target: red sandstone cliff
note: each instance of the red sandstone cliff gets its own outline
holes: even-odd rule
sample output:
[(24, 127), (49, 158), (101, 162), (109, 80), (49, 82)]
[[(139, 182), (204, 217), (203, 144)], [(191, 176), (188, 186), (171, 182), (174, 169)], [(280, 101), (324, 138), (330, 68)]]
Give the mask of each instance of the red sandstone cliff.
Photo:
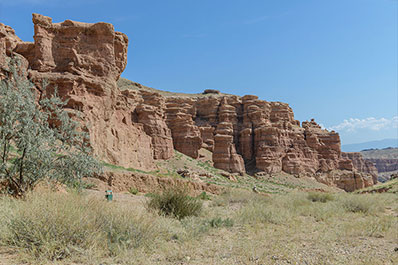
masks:
[(292, 110), (287, 103), (262, 101), (255, 96), (248, 95), (243, 97), (219, 94), (211, 94), (191, 96), (164, 96), (159, 93), (143, 89), (139, 90), (120, 90), (116, 84), (127, 63), (127, 53), (128, 39), (126, 35), (114, 31), (112, 24), (104, 23), (87, 24), (68, 20), (61, 23), (52, 23), (51, 18), (34, 13), (33, 18), (35, 32), (34, 43), (22, 42), (10, 27), (0, 24), (0, 67), (7, 69), (7, 59), (12, 56), (20, 58), (29, 76), (41, 92), (41, 81), (45, 79), (49, 84), (47, 89), (51, 90), (56, 87), (63, 98), (68, 100), (68, 108), (71, 113), (78, 112), (90, 135), (90, 141), (96, 156), (105, 161), (122, 166), (144, 169), (150, 169), (155, 166), (154, 159), (167, 159), (173, 156), (174, 149), (197, 159), (199, 148), (205, 148), (213, 152), (214, 166), (230, 172), (262, 171), (270, 174), (282, 171), (299, 176), (304, 175), (316, 176), (317, 180), (330, 185), (335, 185), (346, 190), (351, 190), (368, 186), (374, 183), (371, 172), (354, 158), (341, 154), (339, 134), (321, 129), (314, 121), (300, 123), (295, 118)]

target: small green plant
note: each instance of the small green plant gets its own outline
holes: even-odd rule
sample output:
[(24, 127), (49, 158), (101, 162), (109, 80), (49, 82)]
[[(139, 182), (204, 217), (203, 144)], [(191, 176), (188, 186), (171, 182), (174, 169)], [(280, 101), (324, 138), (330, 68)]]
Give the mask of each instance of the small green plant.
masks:
[(204, 191), (195, 198), (197, 198), (203, 200), (211, 200), (211, 197)]
[(233, 220), (229, 218), (226, 218), (224, 219), (220, 217), (216, 217), (218, 218), (214, 218), (208, 221), (208, 223), (212, 228), (225, 227), (232, 227), (234, 224)]
[(137, 195), (139, 191), (138, 190), (138, 189), (134, 187), (130, 187), (129, 189), (129, 193), (134, 194), (132, 195)]
[(313, 202), (319, 202), (326, 203), (326, 202), (334, 200), (334, 196), (328, 193), (316, 192), (309, 192), (307, 196), (307, 199)]
[(199, 199), (190, 197), (186, 188), (182, 187), (175, 187), (166, 190), (160, 194), (154, 194), (147, 203), (147, 207), (153, 209), (157, 210), (161, 214), (163, 214), (167, 216), (171, 216), (181, 220), (189, 216), (198, 216), (202, 209), (202, 203)]

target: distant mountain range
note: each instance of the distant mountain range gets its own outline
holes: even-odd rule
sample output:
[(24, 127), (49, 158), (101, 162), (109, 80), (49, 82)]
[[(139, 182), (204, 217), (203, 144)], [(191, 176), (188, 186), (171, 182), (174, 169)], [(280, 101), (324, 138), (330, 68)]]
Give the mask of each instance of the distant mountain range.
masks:
[(342, 144), (341, 148), (343, 152), (357, 152), (368, 149), (381, 149), (389, 147), (392, 147), (397, 148), (398, 146), (398, 139), (392, 139), (385, 139), (376, 141), (372, 141), (360, 143), (343, 145)]

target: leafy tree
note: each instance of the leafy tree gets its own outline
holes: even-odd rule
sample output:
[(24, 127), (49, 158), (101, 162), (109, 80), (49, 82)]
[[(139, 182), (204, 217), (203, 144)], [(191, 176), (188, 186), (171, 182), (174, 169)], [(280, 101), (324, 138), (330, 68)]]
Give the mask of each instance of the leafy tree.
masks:
[(15, 195), (22, 195), (36, 185), (39, 180), (46, 178), (55, 179), (64, 183), (80, 181), (82, 177), (88, 176), (103, 171), (100, 165), (90, 154), (88, 136), (81, 127), (80, 123), (71, 119), (67, 112), (63, 108), (67, 102), (61, 100), (56, 91), (50, 94), (42, 94), (38, 102), (33, 84), (20, 73), (18, 62), (12, 61), (5, 79), (0, 82), (0, 182), (5, 183), (11, 193)]

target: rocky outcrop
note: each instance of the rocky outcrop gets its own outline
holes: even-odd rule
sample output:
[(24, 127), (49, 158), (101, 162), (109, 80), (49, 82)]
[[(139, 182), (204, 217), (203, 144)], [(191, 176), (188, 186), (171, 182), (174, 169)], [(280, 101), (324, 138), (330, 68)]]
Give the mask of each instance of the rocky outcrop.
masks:
[(339, 188), (349, 192), (371, 186), (375, 183), (371, 175), (359, 173), (359, 172), (343, 170), (333, 170), (323, 174), (316, 173), (315, 176), (316, 180), (327, 185), (331, 186), (335, 186)]
[[(340, 150), (340, 138), (336, 132), (329, 132), (323, 129), (313, 120), (305, 122), (300, 126), (288, 104), (277, 102), (269, 102), (260, 100), (255, 96), (248, 95), (241, 98), (236, 96), (228, 95), (221, 95), (208, 97), (184, 98), (170, 97), (166, 99), (167, 104), (168, 124), (172, 128), (175, 145), (179, 142), (183, 143), (193, 135), (198, 140), (193, 144), (181, 145), (179, 151), (196, 158), (197, 151), (202, 148), (212, 151), (214, 166), (227, 171), (241, 173), (250, 168), (270, 174), (282, 171), (299, 176), (317, 174), (333, 181), (329, 183), (350, 190), (374, 184), (368, 178), (375, 179), (375, 174), (370, 164), (360, 165), (357, 159), (354, 165), (350, 157), (343, 155)], [(351, 172), (345, 180), (343, 174), (335, 176), (339, 170), (345, 172)], [(175, 125), (177, 121), (181, 123), (177, 126)], [(335, 172), (333, 176), (328, 173)], [(348, 181), (351, 177), (353, 181)]]
[[(165, 95), (137, 84), (133, 90), (118, 88), (117, 82), (127, 63), (128, 37), (122, 33), (116, 32), (111, 24), (101, 22), (93, 24), (83, 23), (67, 20), (60, 23), (53, 23), (51, 18), (33, 13), (34, 32), (34, 43), (22, 42), (10, 27), (0, 24), (0, 66), (5, 69), (9, 58), (13, 56), (20, 58), (22, 65), (42, 96), (56, 88), (63, 99), (68, 100), (67, 110), (83, 123), (90, 136), (90, 143), (96, 156), (105, 161), (117, 165), (148, 170), (154, 168), (156, 159), (167, 159), (171, 157), (175, 149), (193, 158), (199, 158), (199, 149), (205, 148), (213, 153), (214, 166), (232, 173), (255, 172), (259, 171), (270, 174), (282, 171), (298, 176), (307, 175), (316, 175), (319, 181), (350, 190), (371, 185), (368, 174), (372, 174), (370, 165), (360, 163), (356, 156), (341, 155), (339, 134), (324, 130), (313, 120), (301, 123), (294, 119), (294, 113), (288, 104), (279, 102), (268, 102), (250, 94), (243, 97), (223, 94), (216, 90), (196, 95)], [(41, 84), (46, 79), (49, 85), (44, 89)]]

